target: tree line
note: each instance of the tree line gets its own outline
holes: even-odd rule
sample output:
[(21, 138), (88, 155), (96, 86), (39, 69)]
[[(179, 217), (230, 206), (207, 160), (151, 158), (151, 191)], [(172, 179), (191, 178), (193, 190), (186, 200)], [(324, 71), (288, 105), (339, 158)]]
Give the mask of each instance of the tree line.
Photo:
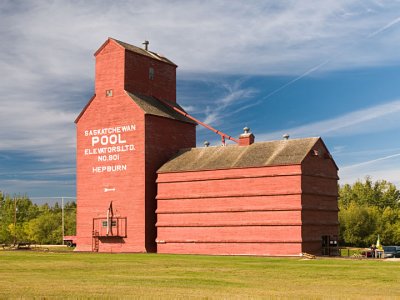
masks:
[[(340, 245), (366, 247), (375, 243), (379, 234), (382, 245), (400, 245), (400, 192), (395, 185), (384, 180), (374, 182), (367, 176), (364, 181), (358, 181), (351, 185), (347, 184), (339, 187), (339, 237)], [(0, 244), (12, 244), (16, 241), (43, 244), (62, 244), (62, 209), (57, 203), (53, 206), (46, 204), (39, 205), (34, 203), (26, 196), (11, 197), (0, 192)], [(64, 235), (75, 235), (76, 229), (76, 202), (67, 202), (64, 207)]]
[(368, 176), (364, 181), (358, 181), (351, 185), (345, 184), (339, 188), (339, 200), (340, 244), (350, 246), (367, 247), (376, 243), (378, 235), (380, 236), (380, 242), (384, 245), (400, 245), (400, 192), (393, 183), (382, 180), (373, 182)]
[[(12, 196), (3, 194), (0, 190), (0, 244), (32, 243), (41, 244), (62, 244), (62, 207), (57, 203), (51, 207), (48, 203), (40, 205), (33, 203), (27, 196)], [(69, 202), (64, 205), (64, 235), (75, 235), (76, 227), (76, 202)]]

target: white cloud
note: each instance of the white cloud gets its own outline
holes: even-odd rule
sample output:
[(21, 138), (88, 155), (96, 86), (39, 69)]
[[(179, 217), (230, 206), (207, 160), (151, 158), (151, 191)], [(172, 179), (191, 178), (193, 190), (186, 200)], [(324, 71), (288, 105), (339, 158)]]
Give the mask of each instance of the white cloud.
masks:
[(357, 168), (362, 167), (386, 160), (396, 158), (400, 156), (400, 153), (395, 153), (397, 154), (394, 154), (382, 157), (377, 158), (359, 163), (346, 166), (341, 169), (343, 170), (351, 170)]
[[(399, 117), (400, 115), (400, 100), (394, 101), (355, 111), (327, 120), (316, 122), (293, 128), (288, 128), (271, 133), (257, 134), (257, 140), (269, 140), (281, 138), (282, 134), (287, 132), (293, 137), (323, 136), (323, 138), (352, 136), (362, 134), (367, 135), (376, 132), (380, 132), (392, 129), (400, 129)], [(344, 151), (346, 147), (344, 145), (334, 146), (332, 153), (339, 163), (339, 169), (340, 183), (354, 183), (357, 179), (362, 179), (367, 175), (371, 176), (373, 180), (386, 180), (395, 184), (400, 188), (400, 155), (398, 148), (371, 149), (372, 145), (367, 149), (363, 150), (359, 149), (355, 152)], [(357, 161), (357, 163), (348, 163), (350, 161)], [(348, 161), (343, 164), (342, 161)]]
[(263, 140), (280, 138), (284, 133), (288, 133), (292, 137), (321, 136), (327, 137), (332, 136), (346, 136), (384, 131), (389, 129), (400, 128), (399, 116), (400, 114), (400, 100), (394, 100), (396, 101), (389, 102), (349, 113), (327, 120), (316, 122), (293, 128), (287, 128), (271, 133), (258, 134), (258, 136)]
[[(398, 153), (396, 154), (376, 158), (360, 163), (345, 166), (340, 168), (339, 173), (340, 179), (340, 183), (343, 184), (347, 183), (351, 184), (360, 179), (364, 179), (364, 177), (368, 175), (374, 180), (385, 180), (394, 183), (400, 189), (400, 168), (398, 167), (400, 164), (400, 154)], [(361, 177), (360, 174), (364, 174)]]
[[(252, 88), (246, 88), (242, 87), (243, 80), (237, 80), (229, 83), (225, 82), (220, 84), (216, 82), (217, 86), (218, 84), (222, 87), (224, 91), (222, 96), (212, 101), (212, 106), (207, 106), (204, 112), (205, 118), (203, 122), (209, 125), (216, 125), (220, 124), (224, 117), (235, 113), (241, 110), (248, 108), (253, 105), (245, 104), (258, 92)], [(240, 108), (236, 107), (240, 104)]]
[[(210, 112), (206, 113), (206, 117), (205, 118), (202, 122), (208, 125), (214, 125), (215, 123), (219, 123), (219, 113), (215, 111), (214, 112)], [(199, 127), (199, 129), (203, 129), (205, 127)]]
[[(164, 54), (180, 66), (177, 72), (247, 74), (309, 76), (317, 72), (398, 63), (400, 56), (397, 45), (400, 27), (398, 14), (400, 3), (392, 1), (363, 1), (353, 0), (323, 1), (206, 1), (114, 1), (19, 1), (5, 0), (0, 2), (0, 35), (4, 44), (0, 50), (0, 70), (2, 77), (0, 84), (0, 150), (25, 151), (55, 161), (74, 162), (75, 133), (73, 121), (90, 97), (93, 89), (94, 60), (93, 53), (109, 36), (137, 45), (146, 39), (150, 40), (150, 49)], [(204, 120), (216, 126), (221, 117), (255, 105), (246, 101), (256, 91), (243, 88), (239, 82), (226, 87), (225, 96), (220, 98)], [(382, 118), (364, 119), (356, 124), (351, 123), (350, 116), (346, 119), (314, 124), (323, 127), (317, 134), (336, 134), (343, 128), (338, 121), (342, 121), (355, 132), (364, 130), (355, 125), (373, 124), (373, 120), (382, 120), (384, 115), (389, 118), (388, 124), (379, 123), (378, 128), (393, 126), (394, 114), (382, 114)], [(309, 134), (311, 127), (297, 128), (293, 134)], [(191, 112), (208, 104), (188, 107)], [(387, 108), (398, 110), (397, 106)]]
[(368, 35), (368, 36), (366, 37), (371, 38), (390, 28), (394, 26), (398, 23), (400, 22), (400, 17), (399, 17), (395, 19), (386, 24), (382, 27)]
[[(36, 196), (61, 196), (59, 195), (68, 196), (74, 196), (75, 180), (48, 180), (44, 179), (40, 180), (36, 179), (13, 179), (5, 180), (1, 179), (0, 182), (1, 191), (7, 194), (11, 194), (11, 195), (15, 192), (19, 194), (24, 194), (29, 193), (28, 196), (32, 196), (33, 193)], [(53, 194), (54, 190), (51, 188), (55, 186), (57, 187), (57, 194)]]
[(196, 111), (196, 107), (192, 105), (181, 105), (184, 110), (188, 113), (190, 114), (191, 113), (195, 111)]
[[(389, 56), (381, 56), (379, 51), (391, 45), (390, 39), (375, 43), (382, 35), (395, 38), (399, 31), (396, 13), (400, 7), (399, 2), (385, 1), (379, 6), (375, 1), (342, 1), (318, 2), (309, 0), (299, 2), (253, 1), (246, 3), (242, 1), (156, 1), (149, 2), (137, 1), (94, 2), (86, 1), (36, 1), (32, 4), (16, 4), (12, 1), (2, 2), (2, 27), (8, 29), (1, 32), (3, 36), (12, 38), (12, 44), (7, 54), (13, 56), (13, 49), (27, 67), (54, 75), (91, 77), (92, 72), (89, 55), (95, 51), (109, 35), (139, 45), (143, 39), (149, 39), (151, 49), (165, 54), (179, 64), (184, 71), (192, 71), (261, 74), (301, 74), (340, 52), (347, 54), (325, 67), (332, 69), (398, 61), (400, 54), (395, 51)], [(354, 44), (358, 41), (363, 42), (369, 36), (369, 47)]]

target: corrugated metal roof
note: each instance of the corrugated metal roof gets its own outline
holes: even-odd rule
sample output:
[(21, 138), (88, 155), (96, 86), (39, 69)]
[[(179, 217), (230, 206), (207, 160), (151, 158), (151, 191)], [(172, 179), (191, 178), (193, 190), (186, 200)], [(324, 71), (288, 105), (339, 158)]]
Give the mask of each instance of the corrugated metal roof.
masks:
[[(130, 98), (147, 114), (168, 118), (185, 122), (198, 125), (198, 124), (177, 112), (162, 102), (153, 97), (132, 93), (125, 91)], [(182, 107), (175, 103), (170, 102), (170, 104), (184, 111)]]
[(126, 49), (133, 52), (159, 60), (172, 65), (177, 66), (174, 63), (165, 57), (161, 55), (154, 52), (143, 49), (139, 47), (134, 46), (118, 40), (111, 38), (110, 38)]
[(162, 166), (158, 171), (160, 173), (188, 171), (193, 171), (223, 169), (253, 167), (300, 164), (312, 148), (320, 138), (315, 137), (311, 138), (284, 140), (272, 141), (256, 143), (248, 146), (237, 146), (237, 145), (222, 147), (224, 146), (213, 147), (193, 148), (180, 150), (177, 155)]

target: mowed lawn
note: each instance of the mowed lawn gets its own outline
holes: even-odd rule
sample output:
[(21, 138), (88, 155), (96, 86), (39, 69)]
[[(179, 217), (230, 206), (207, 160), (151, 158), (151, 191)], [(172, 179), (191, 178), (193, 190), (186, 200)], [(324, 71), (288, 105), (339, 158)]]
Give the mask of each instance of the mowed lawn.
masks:
[(168, 299), (204, 298), (213, 299), (244, 299), (280, 297), (299, 298), (384, 298), (388, 297), (400, 298), (400, 261), (339, 259), (324, 258), (313, 260), (306, 260), (299, 258), (232, 257), (147, 254), (111, 254), (25, 251), (0, 251), (0, 299), (9, 298), (55, 297), (86, 298), (145, 298)]

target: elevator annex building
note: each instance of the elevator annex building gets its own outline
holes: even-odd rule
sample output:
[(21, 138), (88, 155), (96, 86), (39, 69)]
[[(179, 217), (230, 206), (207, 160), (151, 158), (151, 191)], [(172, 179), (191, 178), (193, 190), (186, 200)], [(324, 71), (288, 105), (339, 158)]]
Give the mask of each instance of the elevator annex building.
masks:
[(77, 140), (77, 251), (116, 252), (145, 252), (232, 255), (298, 256), (303, 252), (319, 255), (328, 253), (335, 244), (338, 233), (338, 169), (322, 139), (317, 137), (268, 141), (257, 141), (248, 128), (235, 138), (220, 133), (223, 139), (229, 138), (237, 142), (226, 146), (196, 147), (196, 127), (200, 122), (184, 112), (176, 100), (176, 65), (165, 57), (147, 49), (147, 43), (143, 49), (109, 37), (95, 54), (95, 93), (76, 120)]

